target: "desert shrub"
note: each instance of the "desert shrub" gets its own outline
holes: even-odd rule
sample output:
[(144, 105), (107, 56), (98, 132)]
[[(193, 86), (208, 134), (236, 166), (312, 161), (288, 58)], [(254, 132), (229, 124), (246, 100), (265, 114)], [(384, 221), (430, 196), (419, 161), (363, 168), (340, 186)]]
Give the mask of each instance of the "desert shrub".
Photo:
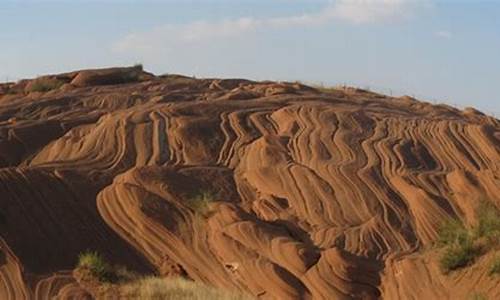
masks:
[(185, 204), (195, 212), (204, 215), (208, 212), (209, 204), (214, 201), (215, 196), (213, 192), (209, 191), (202, 191), (188, 198)]
[(477, 254), (477, 250), (474, 244), (473, 236), (460, 220), (452, 219), (445, 222), (444, 223), (439, 230), (438, 235), (438, 244), (442, 246), (446, 247), (443, 254), (440, 259), (441, 269), (446, 273), (468, 265), (473, 262)]
[(39, 78), (41, 79), (37, 79), (29, 85), (28, 92), (47, 92), (56, 89), (60, 88), (64, 83), (65, 82), (56, 79), (46, 78)]
[(111, 277), (111, 268), (109, 264), (105, 260), (102, 255), (97, 252), (93, 251), (88, 251), (80, 254), (78, 258), (78, 263), (77, 267), (82, 268), (88, 269), (94, 277), (102, 281), (109, 281)]
[(473, 232), (477, 238), (485, 238), (490, 246), (494, 246), (500, 244), (500, 214), (497, 208), (493, 204), (489, 203), (483, 202), (480, 206), (477, 213), (478, 217), (477, 225)]
[[(492, 204), (488, 202), (482, 202), (476, 211), (477, 219), (477, 223), (471, 228), (466, 228), (460, 220), (453, 219), (445, 221), (438, 231), (438, 245), (445, 247), (442, 257), (440, 259), (441, 266), (444, 272), (448, 272), (471, 264), (477, 256), (489, 249), (492, 249), (500, 244), (500, 214), (497, 208)], [(498, 262), (494, 262), (491, 269), (498, 270), (489, 272), (500, 273), (500, 258)]]
[(469, 242), (471, 238), (469, 232), (462, 222), (456, 219), (451, 219), (444, 222), (441, 226), (438, 232), (438, 243), (442, 246), (447, 246), (464, 244)]
[(440, 260), (441, 269), (446, 273), (468, 265), (472, 263), (477, 255), (477, 250), (474, 246), (472, 242), (468, 242), (461, 244), (456, 244), (446, 247), (445, 251)]
[(497, 255), (493, 260), (490, 268), (489, 273), (491, 275), (500, 274), (500, 256)]
[(478, 254), (478, 250), (474, 243), (474, 237), (470, 231), (458, 220), (452, 219), (445, 222), (441, 227), (438, 233), (438, 244), (445, 247), (445, 249), (440, 259), (440, 264), (442, 271), (446, 273), (466, 266), (472, 263)]
[(122, 296), (137, 299), (144, 299), (187, 300), (209, 300), (213, 299), (228, 300), (242, 300), (251, 299), (249, 296), (235, 292), (228, 291), (219, 289), (202, 284), (180, 278), (167, 279), (156, 277), (146, 277), (135, 282), (122, 286)]

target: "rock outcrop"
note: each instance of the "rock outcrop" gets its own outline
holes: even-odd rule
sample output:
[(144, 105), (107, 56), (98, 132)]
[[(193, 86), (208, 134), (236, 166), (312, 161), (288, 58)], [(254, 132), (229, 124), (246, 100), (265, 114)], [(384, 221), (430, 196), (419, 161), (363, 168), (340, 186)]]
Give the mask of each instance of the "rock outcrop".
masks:
[(76, 71), (52, 76), (72, 87), (27, 94), (21, 88), (0, 97), (0, 299), (86, 298), (90, 296), (70, 274), (79, 253), (88, 249), (99, 251), (113, 262), (140, 272), (156, 272), (162, 275), (181, 275), (223, 288), (244, 290), (261, 299), (459, 299), (481, 292), (492, 299), (500, 298), (500, 279), (488, 276), (485, 256), (474, 267), (446, 275), (440, 272), (433, 246), (440, 224), (449, 217), (459, 218), (467, 224), (475, 222), (475, 208), (483, 198), (500, 207), (500, 121), (471, 109), (464, 111), (442, 105), (433, 105), (407, 97), (393, 98), (358, 89), (317, 90), (297, 83), (254, 82), (243, 80), (196, 79), (175, 75), (156, 77), (137, 68)]

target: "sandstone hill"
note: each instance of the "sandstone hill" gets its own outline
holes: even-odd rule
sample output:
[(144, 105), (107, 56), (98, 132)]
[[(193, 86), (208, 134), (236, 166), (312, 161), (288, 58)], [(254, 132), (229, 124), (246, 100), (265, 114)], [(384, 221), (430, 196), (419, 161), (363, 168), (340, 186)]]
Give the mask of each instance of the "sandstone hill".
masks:
[(86, 250), (98, 251), (111, 262), (143, 274), (155, 273), (159, 276), (182, 276), (224, 289), (243, 290), (260, 299), (468, 299), (477, 295), (500, 300), (500, 276), (488, 276), (489, 264), (495, 253), (491, 251), (478, 256), (472, 265), (445, 274), (439, 266), (440, 249), (435, 247), (439, 226), (452, 217), (471, 227), (477, 220), (476, 207), (484, 200), (500, 208), (500, 121), (472, 109), (460, 110), (444, 105), (433, 105), (408, 97), (394, 98), (355, 88), (317, 89), (297, 83), (256, 82), (239, 79), (198, 79), (176, 75), (154, 76), (137, 67), (79, 71), (0, 85), (0, 299), (86, 299), (94, 295), (72, 273), (79, 254)]

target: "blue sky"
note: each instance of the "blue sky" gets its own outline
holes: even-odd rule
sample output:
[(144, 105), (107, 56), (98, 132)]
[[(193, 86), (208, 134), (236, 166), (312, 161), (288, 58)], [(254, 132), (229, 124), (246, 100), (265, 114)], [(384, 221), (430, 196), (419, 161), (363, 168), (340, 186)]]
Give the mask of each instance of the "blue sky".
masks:
[(156, 73), (178, 73), (203, 77), (241, 77), (254, 79), (297, 80), (328, 85), (345, 84), (367, 87), (396, 95), (409, 94), (425, 100), (449, 103), (460, 107), (474, 106), (488, 113), (500, 115), (500, 94), (497, 90), (500, 85), (500, 1), (376, 0), (297, 1), (291, 0), (149, 1), (124, 0), (120, 1), (14, 1), (0, 0), (0, 81), (11, 80), (83, 68), (143, 63), (145, 68)]

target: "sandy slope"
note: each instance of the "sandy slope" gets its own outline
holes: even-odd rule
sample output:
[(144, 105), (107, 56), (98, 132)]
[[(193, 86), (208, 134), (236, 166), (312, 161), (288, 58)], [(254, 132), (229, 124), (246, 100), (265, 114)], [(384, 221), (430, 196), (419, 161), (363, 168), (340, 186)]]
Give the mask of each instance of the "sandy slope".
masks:
[[(95, 75), (95, 71), (57, 75), (67, 84), (54, 91), (24, 93), (19, 85), (10, 88), (19, 92), (0, 95), (0, 199), (0, 299), (45, 299), (58, 295), (66, 299), (91, 297), (70, 274), (79, 252), (94, 248), (114, 262), (142, 272), (155, 271), (163, 275), (182, 275), (221, 287), (246, 290), (262, 299), (466, 299), (478, 291), (492, 299), (500, 298), (500, 279), (487, 276), (487, 257), (483, 257), (473, 267), (447, 275), (440, 273), (433, 244), (439, 224), (448, 217), (461, 217), (467, 224), (475, 221), (474, 209), (482, 198), (500, 205), (500, 122), (471, 109), (462, 111), (443, 105), (431, 105), (408, 97), (393, 98), (355, 89), (320, 91), (299, 84), (226, 80), (200, 80), (179, 76), (155, 77), (144, 72), (139, 82), (113, 84), (114, 69)], [(208, 190), (212, 201), (204, 212), (193, 212), (189, 200)]]

